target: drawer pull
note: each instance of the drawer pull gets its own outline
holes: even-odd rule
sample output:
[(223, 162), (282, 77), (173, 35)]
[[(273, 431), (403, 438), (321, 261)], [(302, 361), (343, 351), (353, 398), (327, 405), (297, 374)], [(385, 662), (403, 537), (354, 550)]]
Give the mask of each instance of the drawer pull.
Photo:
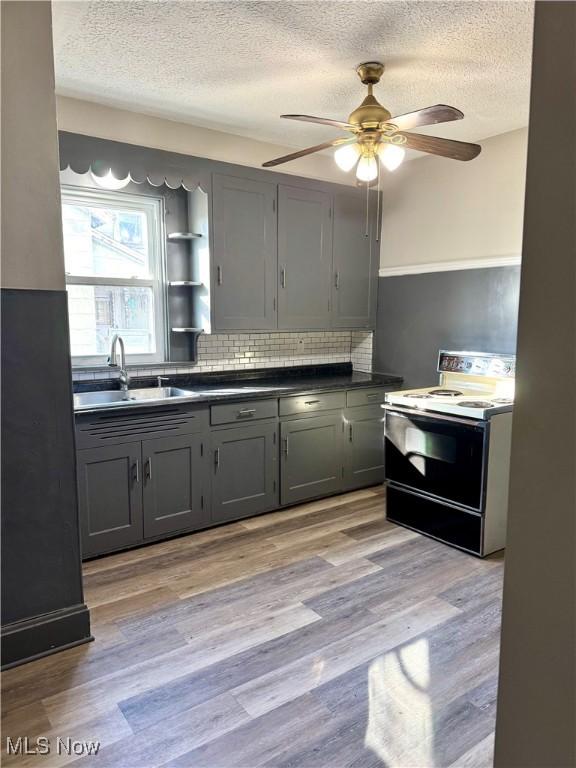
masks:
[(238, 411), (238, 416), (240, 417), (251, 416), (255, 414), (256, 413), (256, 409), (242, 409)]
[(305, 401), (305, 405), (309, 405), (316, 404), (320, 403), (320, 400), (316, 399), (317, 400), (313, 400)]
[(382, 395), (379, 393), (372, 393), (374, 394), (369, 394), (366, 396), (368, 400), (382, 399)]

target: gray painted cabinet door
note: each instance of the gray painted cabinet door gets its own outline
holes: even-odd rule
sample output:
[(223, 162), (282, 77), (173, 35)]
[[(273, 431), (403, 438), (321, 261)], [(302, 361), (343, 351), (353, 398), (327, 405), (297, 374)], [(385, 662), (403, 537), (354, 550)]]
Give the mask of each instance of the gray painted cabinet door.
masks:
[(278, 506), (277, 481), (278, 470), (277, 453), (277, 423), (267, 423), (221, 430), (212, 431), (212, 506), (214, 523), (249, 516)]
[(77, 451), (77, 462), (80, 524), (82, 544), (82, 555), (86, 557), (140, 543), (143, 535), (141, 444), (138, 442)]
[(180, 531), (199, 528), (209, 523), (208, 504), (204, 497), (204, 471), (205, 463), (203, 446), (204, 438), (201, 434), (195, 434), (147, 440), (142, 442), (144, 519), (144, 538), (151, 538)]
[(366, 195), (361, 189), (352, 189), (348, 191), (336, 192), (334, 196), (334, 242), (333, 249), (334, 271), (332, 285), (332, 326), (338, 328), (367, 328), (375, 326), (378, 281), (379, 252), (374, 235), (376, 223), (374, 200), (370, 200), (369, 235), (366, 237)]
[(213, 284), (214, 322), (215, 330), (268, 329), (276, 328), (277, 220), (275, 209), (276, 197), (276, 185), (264, 182), (215, 174), (213, 178), (214, 274)]
[(278, 191), (278, 327), (282, 329), (322, 329), (330, 327), (330, 314), (332, 263), (332, 229), (330, 196), (325, 192), (280, 185)]
[(384, 483), (384, 426), (381, 408), (358, 408), (356, 414), (348, 410), (346, 414), (345, 425), (345, 472), (344, 476), (345, 486), (347, 490)]
[(339, 414), (299, 419), (282, 423), (281, 428), (281, 504), (289, 504), (338, 492), (342, 486), (342, 418)]

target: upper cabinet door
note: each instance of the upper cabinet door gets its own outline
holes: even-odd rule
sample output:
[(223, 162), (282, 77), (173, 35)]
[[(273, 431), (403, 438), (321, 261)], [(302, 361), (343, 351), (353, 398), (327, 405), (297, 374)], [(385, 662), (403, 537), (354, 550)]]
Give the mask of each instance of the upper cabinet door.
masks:
[(213, 197), (214, 249), (213, 270), (214, 324), (215, 330), (256, 330), (276, 328), (277, 223), (276, 210), (276, 185), (237, 177), (213, 175)]
[(278, 328), (283, 329), (322, 329), (330, 327), (330, 300), (332, 265), (332, 229), (330, 196), (325, 192), (280, 185), (278, 195)]
[(379, 256), (378, 243), (375, 238), (376, 218), (374, 199), (370, 200), (369, 233), (366, 237), (366, 195), (361, 188), (335, 192), (334, 199), (334, 271), (332, 285), (333, 309), (332, 326), (338, 328), (369, 328), (375, 326)]

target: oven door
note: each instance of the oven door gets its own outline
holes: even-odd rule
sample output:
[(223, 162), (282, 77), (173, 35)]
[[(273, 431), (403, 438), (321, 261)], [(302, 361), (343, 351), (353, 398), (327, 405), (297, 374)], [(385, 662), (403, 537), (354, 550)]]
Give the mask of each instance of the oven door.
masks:
[(462, 419), (386, 409), (385, 422), (385, 465), (386, 479), (398, 485), (481, 512), (483, 507), (484, 464), (487, 436), (487, 423)]

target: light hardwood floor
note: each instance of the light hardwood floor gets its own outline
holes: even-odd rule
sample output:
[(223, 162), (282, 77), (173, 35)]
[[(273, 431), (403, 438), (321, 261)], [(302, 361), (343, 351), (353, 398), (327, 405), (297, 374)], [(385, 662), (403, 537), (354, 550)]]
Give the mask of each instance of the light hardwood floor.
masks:
[[(50, 768), (66, 764), (104, 766), (193, 768), (318, 766), (324, 768), (387, 766), (463, 766), (491, 766), (494, 722), (503, 561), (501, 555), (482, 561), (385, 521), (384, 494), (378, 487), (318, 501), (87, 563), (85, 567), (86, 599), (91, 611), (95, 642), (10, 670), (3, 675), (3, 751), (7, 738), (48, 736), (53, 750), (48, 756), (4, 756), (3, 764)], [(55, 753), (57, 737), (102, 742), (96, 758)]]

